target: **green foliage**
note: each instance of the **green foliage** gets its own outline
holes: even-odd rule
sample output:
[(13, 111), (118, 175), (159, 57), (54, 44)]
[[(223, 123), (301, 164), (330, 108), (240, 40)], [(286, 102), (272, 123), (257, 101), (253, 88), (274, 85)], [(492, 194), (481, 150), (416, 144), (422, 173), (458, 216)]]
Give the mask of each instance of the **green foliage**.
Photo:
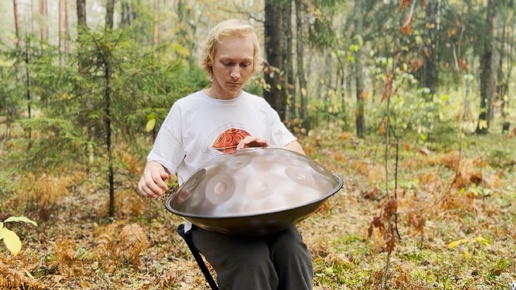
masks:
[(152, 45), (152, 31), (154, 23), (153, 22), (153, 13), (152, 6), (145, 3), (141, 1), (131, 1), (131, 6), (134, 12), (137, 16), (132, 21), (131, 25), (126, 25), (122, 21), (121, 26), (126, 31), (128, 35), (135, 44), (137, 43), (143, 46)]
[(28, 139), (19, 139), (15, 141), (17, 146), (28, 149), (15, 159), (19, 161), (23, 161), (22, 163), (26, 169), (41, 168), (51, 168), (66, 167), (75, 162), (84, 162), (88, 155), (88, 148), (94, 145), (93, 141), (87, 139), (83, 128), (76, 126), (63, 116), (62, 118), (51, 118), (43, 117), (27, 119), (21, 119), (17, 121), (25, 131), (29, 131), (38, 134), (33, 134), (38, 138)]
[(488, 162), (493, 166), (497, 167), (502, 165), (504, 160), (509, 160), (510, 155), (507, 151), (499, 149), (494, 149), (489, 152)]
[(11, 53), (3, 51), (0, 55), (0, 123), (10, 124), (19, 117), (26, 108), (27, 103), (26, 96), (26, 92), (23, 85), (17, 85), (17, 77), (24, 72), (20, 70), (20, 66), (16, 64), (16, 60), (12, 58)]
[[(328, 87), (326, 82), (324, 80), (320, 80), (319, 84), (321, 88), (319, 97), (310, 98), (307, 106), (307, 110), (309, 113), (309, 121), (307, 123), (314, 127), (323, 123), (338, 123), (341, 127), (342, 130), (349, 130), (350, 126), (348, 120), (349, 116), (347, 111), (346, 102), (343, 101), (343, 92), (340, 90), (336, 90)], [(309, 130), (310, 128), (304, 128)]]
[[(407, 64), (403, 64), (393, 70), (392, 75), (392, 84), (390, 84), (389, 94), (382, 97), (382, 105), (372, 110), (377, 117), (375, 118), (376, 122), (372, 129), (377, 129), (383, 127), (383, 121), (381, 116), (388, 116), (390, 128), (396, 136), (412, 133), (417, 133), (421, 142), (428, 142), (436, 127), (443, 129), (445, 125), (450, 119), (449, 112), (450, 101), (448, 95), (444, 94), (440, 96), (434, 95), (428, 96), (429, 92), (427, 88), (419, 88), (418, 83), (413, 74), (407, 72)], [(385, 83), (387, 88), (388, 76), (382, 71), (392, 64), (393, 60), (389, 58), (379, 57), (377, 60), (377, 66), (372, 68), (371, 72), (380, 83)], [(387, 102), (389, 102), (389, 106), (387, 108)], [(427, 96), (423, 99), (423, 95)]]
[[(129, 142), (129, 148), (136, 149), (140, 147), (135, 138), (146, 135), (147, 116), (153, 114), (157, 128), (175, 100), (205, 85), (207, 80), (200, 69), (188, 69), (179, 61), (164, 62), (158, 58), (153, 50), (147, 51), (143, 50), (130, 39), (125, 31), (109, 31), (102, 33), (86, 31), (80, 33), (77, 42), (77, 51), (68, 59), (53, 46), (48, 46), (42, 55), (32, 55), (30, 63), (22, 67), (31, 81), (29, 89), (24, 82), (18, 83), (7, 77), (0, 80), (11, 84), (2, 87), (0, 93), (11, 96), (2, 100), (2, 106), (8, 115), (12, 115), (11, 122), (16, 119), (24, 130), (35, 134), (35, 138), (13, 140), (17, 145), (27, 149), (26, 154), (11, 157), (16, 160), (23, 160), (27, 169), (37, 164), (45, 168), (65, 166), (71, 162), (87, 162), (93, 156), (102, 156), (106, 132), (105, 121), (109, 119), (115, 139), (119, 142)], [(25, 108), (23, 98), (28, 89), (34, 97), (31, 101), (32, 109), (42, 116), (25, 119), (17, 117)], [(13, 68), (2, 65), (0, 72), (6, 76), (13, 76)], [(109, 84), (106, 83), (105, 73), (106, 69), (110, 70)], [(7, 51), (6, 56), (16, 55), (10, 51)], [(106, 93), (109, 93), (109, 103), (106, 103)], [(108, 105), (109, 115), (105, 114)]]
[(346, 1), (338, 0), (318, 0), (313, 2), (313, 6), (309, 5), (308, 10), (310, 17), (308, 32), (308, 40), (310, 45), (318, 49), (323, 50), (329, 48), (336, 48), (343, 39), (340, 39), (335, 26), (336, 18), (338, 18), (338, 12), (344, 10)]
[(315, 18), (313, 22), (310, 26), (309, 33), (309, 40), (311, 44), (318, 48), (333, 47), (337, 42), (337, 41), (334, 29), (331, 27), (331, 23), (325, 19), (319, 18)]

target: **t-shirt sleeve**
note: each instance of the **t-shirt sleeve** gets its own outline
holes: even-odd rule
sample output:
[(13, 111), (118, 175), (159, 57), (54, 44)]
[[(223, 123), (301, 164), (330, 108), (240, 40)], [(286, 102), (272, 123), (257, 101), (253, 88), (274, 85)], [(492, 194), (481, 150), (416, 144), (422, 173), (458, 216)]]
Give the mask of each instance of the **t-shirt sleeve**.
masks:
[(271, 107), (269, 105), (270, 111), (271, 129), (271, 144), (278, 146), (285, 146), (290, 143), (298, 139), (292, 134), (281, 120), (278, 113)]
[(182, 137), (181, 109), (175, 102), (160, 128), (153, 146), (147, 157), (147, 162), (156, 161), (163, 165), (171, 174), (177, 173), (177, 168), (183, 160), (185, 155)]

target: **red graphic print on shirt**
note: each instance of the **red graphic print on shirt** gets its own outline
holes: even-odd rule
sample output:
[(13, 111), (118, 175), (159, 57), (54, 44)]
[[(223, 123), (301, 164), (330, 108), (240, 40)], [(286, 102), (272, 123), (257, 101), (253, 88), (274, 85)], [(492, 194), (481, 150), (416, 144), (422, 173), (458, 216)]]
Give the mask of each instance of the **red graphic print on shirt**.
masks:
[(230, 128), (221, 133), (213, 144), (213, 148), (225, 154), (234, 153), (239, 142), (247, 136), (251, 136), (248, 132), (244, 130), (234, 128)]

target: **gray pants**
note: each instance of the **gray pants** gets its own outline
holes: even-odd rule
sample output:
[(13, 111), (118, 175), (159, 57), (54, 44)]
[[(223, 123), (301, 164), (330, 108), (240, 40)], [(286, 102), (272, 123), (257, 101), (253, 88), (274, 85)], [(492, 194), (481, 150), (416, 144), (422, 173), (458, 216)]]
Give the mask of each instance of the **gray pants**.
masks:
[(268, 235), (256, 237), (241, 237), (224, 235), (204, 230), (194, 226), (191, 230), (192, 239), (195, 246), (205, 257), (217, 273), (217, 283), (220, 289), (241, 290), (297, 290), (312, 289), (313, 273), (311, 254), (304, 243), (296, 227), (292, 226), (285, 231)]

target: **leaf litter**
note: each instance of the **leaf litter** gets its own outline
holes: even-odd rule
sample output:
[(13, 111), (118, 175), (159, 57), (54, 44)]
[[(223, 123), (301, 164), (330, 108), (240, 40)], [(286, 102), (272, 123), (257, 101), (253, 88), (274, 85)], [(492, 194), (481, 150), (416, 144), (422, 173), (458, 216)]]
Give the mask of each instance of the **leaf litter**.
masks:
[[(344, 186), (315, 213), (300, 223), (299, 228), (314, 258), (314, 289), (380, 289), (383, 273), (387, 270), (387, 285), (392, 289), (507, 289), (516, 278), (516, 230), (514, 226), (516, 213), (516, 180), (513, 167), (495, 168), (479, 154), (454, 150), (447, 152), (420, 151), (418, 145), (405, 145), (398, 171), (398, 187), (394, 189), (392, 164), (384, 165), (380, 145), (372, 139), (335, 138), (307, 137), (301, 139), (312, 157), (343, 178)], [(107, 194), (101, 185), (102, 176), (77, 176), (21, 177), (20, 196), (3, 201), (4, 208), (25, 208), (28, 217), (38, 222), (38, 227), (12, 226), (22, 238), (23, 248), (15, 258), (2, 247), (0, 258), (0, 289), (210, 289), (190, 252), (175, 230), (183, 221), (165, 210), (162, 200), (145, 200), (140, 198), (132, 186), (117, 191), (117, 217), (112, 221), (101, 217), (107, 213)], [(386, 215), (396, 212), (396, 227), (388, 231)], [(124, 183), (137, 183), (138, 173)], [(386, 268), (386, 255), (392, 253), (390, 264)], [(507, 164), (515, 164), (513, 154)], [(16, 215), (8, 210), (3, 215)], [(28, 186), (39, 182), (40, 187)]]

